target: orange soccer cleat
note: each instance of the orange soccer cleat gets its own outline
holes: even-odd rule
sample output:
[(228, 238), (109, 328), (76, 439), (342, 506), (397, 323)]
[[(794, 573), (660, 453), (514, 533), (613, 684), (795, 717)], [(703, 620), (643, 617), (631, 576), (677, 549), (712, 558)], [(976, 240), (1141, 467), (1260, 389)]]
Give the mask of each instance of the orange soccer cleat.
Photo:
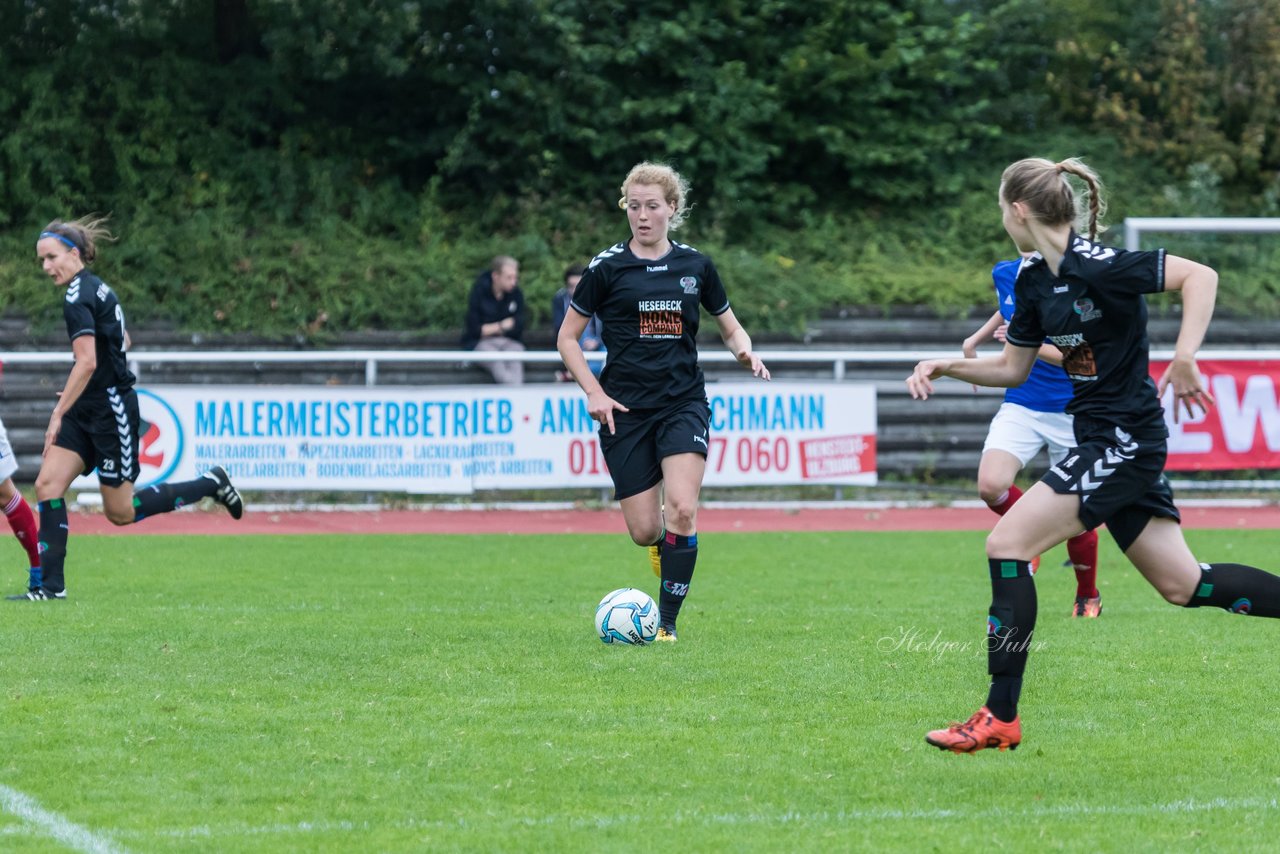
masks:
[(926, 742), (943, 750), (950, 750), (956, 753), (971, 753), (987, 748), (1016, 749), (1020, 743), (1021, 737), (1020, 719), (1015, 717), (1014, 721), (1006, 723), (999, 720), (984, 706), (964, 723), (953, 723), (946, 729), (930, 731), (926, 736)]
[(1071, 616), (1074, 618), (1082, 617), (1091, 618), (1096, 618), (1100, 615), (1102, 608), (1099, 595), (1091, 598), (1080, 596), (1076, 597)]

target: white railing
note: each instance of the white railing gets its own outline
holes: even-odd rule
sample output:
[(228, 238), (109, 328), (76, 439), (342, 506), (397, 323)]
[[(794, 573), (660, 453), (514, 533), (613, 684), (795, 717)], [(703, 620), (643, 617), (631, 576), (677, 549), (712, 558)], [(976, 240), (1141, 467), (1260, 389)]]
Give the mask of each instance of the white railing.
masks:
[[(136, 350), (129, 353), (131, 367), (142, 382), (146, 365), (160, 363), (193, 363), (216, 364), (273, 363), (277, 364), (331, 362), (364, 363), (365, 385), (376, 387), (379, 363), (431, 363), (450, 364), (513, 361), (540, 364), (562, 364), (559, 354), (554, 351), (497, 352), (398, 350), (248, 350), (234, 351)], [(768, 350), (759, 352), (766, 365), (830, 363), (835, 381), (845, 381), (848, 364), (897, 364), (931, 358), (954, 358), (960, 355), (958, 348), (951, 350), (912, 351), (904, 349), (834, 350)], [(63, 351), (23, 351), (0, 353), (0, 365), (71, 363), (70, 349)], [(1223, 349), (1201, 351), (1198, 358), (1231, 361), (1280, 358), (1280, 349)], [(735, 363), (735, 357), (724, 349), (708, 349), (699, 353), (699, 362), (719, 364)], [(1170, 360), (1173, 356), (1173, 350), (1151, 350), (1152, 360)], [(602, 360), (607, 354), (586, 353), (588, 360)]]
[(1145, 231), (1170, 232), (1274, 233), (1280, 233), (1280, 218), (1248, 217), (1131, 217), (1124, 221), (1126, 249), (1133, 251), (1139, 250), (1141, 246), (1141, 234)]
[[(561, 364), (560, 356), (555, 351), (531, 351), (508, 353), (461, 351), (384, 350), (331, 350), (155, 351), (139, 350), (130, 352), (131, 369), (141, 378), (141, 366), (159, 363), (269, 363), (364, 362), (365, 386), (377, 386), (378, 363), (453, 363), (516, 360), (528, 363)], [(953, 358), (960, 355), (957, 350), (918, 351), (883, 349), (857, 350), (762, 350), (760, 354), (767, 365), (831, 363), (833, 380), (844, 381), (848, 364), (898, 364), (929, 358)], [(71, 363), (69, 351), (24, 351), (0, 353), (0, 365)], [(1200, 351), (1199, 358), (1226, 361), (1280, 359), (1280, 349), (1220, 349)], [(1189, 480), (1177, 480), (1172, 483), (1178, 490), (1221, 489), (1272, 489), (1276, 481), (1214, 481), (1207, 484)], [(699, 352), (699, 361), (709, 363), (730, 363), (736, 361), (729, 352), (718, 348)], [(1170, 360), (1173, 356), (1172, 349), (1158, 349), (1150, 352), (1152, 360)], [(585, 353), (589, 361), (603, 359), (606, 354)], [(837, 502), (842, 498), (842, 490), (837, 487)]]

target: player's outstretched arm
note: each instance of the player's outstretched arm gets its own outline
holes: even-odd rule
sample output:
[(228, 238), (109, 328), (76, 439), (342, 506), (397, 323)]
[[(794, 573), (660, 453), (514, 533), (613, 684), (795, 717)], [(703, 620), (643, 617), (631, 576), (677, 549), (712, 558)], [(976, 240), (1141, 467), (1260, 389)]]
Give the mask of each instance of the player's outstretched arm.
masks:
[(913, 399), (926, 400), (933, 391), (933, 380), (946, 376), (954, 360), (935, 360), (925, 360), (918, 363), (910, 376), (906, 379), (906, 383)]
[(1196, 364), (1196, 356), (1203, 341), (1214, 310), (1218, 280), (1216, 271), (1205, 265), (1177, 256), (1167, 256), (1165, 263), (1165, 291), (1182, 291), (1183, 308), (1181, 325), (1175, 347), (1174, 357), (1158, 384), (1158, 393), (1161, 397), (1170, 385), (1174, 390), (1173, 418), (1176, 424), (1184, 409), (1187, 417), (1195, 417), (1197, 408), (1203, 413), (1216, 402), (1207, 389)]
[(1063, 353), (1056, 346), (1048, 344), (1042, 345), (1037, 354), (1038, 359), (1056, 367), (1061, 367), (1063, 363)]
[(962, 342), (962, 348), (965, 358), (977, 358), (977, 347), (995, 339), (997, 329), (1005, 323), (1002, 314), (997, 310), (983, 325)]
[(568, 310), (557, 335), (557, 348), (566, 366), (588, 398), (588, 411), (591, 418), (608, 427), (610, 434), (615, 432), (614, 411), (628, 412), (628, 408), (607, 395), (588, 365), (579, 342), (580, 337), (589, 319), (573, 310)]
[(770, 372), (758, 355), (753, 352), (750, 336), (736, 319), (731, 308), (716, 317), (721, 337), (738, 362), (751, 371), (753, 375), (765, 380), (770, 380)]
[(933, 381), (944, 376), (977, 385), (996, 387), (1013, 387), (1025, 381), (1038, 354), (1038, 349), (1018, 347), (1007, 343), (999, 355), (973, 359), (944, 359), (926, 360), (919, 363), (906, 381), (913, 398), (926, 400), (933, 392)]
[(94, 336), (86, 334), (76, 338), (71, 342), (75, 360), (63, 389), (58, 394), (58, 398), (47, 426), (42, 454), (46, 454), (57, 438), (60, 431), (62, 418), (80, 398), (84, 390), (88, 385), (96, 368), (97, 362)]

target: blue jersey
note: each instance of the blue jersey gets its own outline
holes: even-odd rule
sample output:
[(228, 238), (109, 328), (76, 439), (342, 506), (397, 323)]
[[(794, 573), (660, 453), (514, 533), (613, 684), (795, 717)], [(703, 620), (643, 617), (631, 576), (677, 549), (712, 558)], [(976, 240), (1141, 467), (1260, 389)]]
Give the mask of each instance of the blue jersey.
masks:
[[(1027, 379), (1022, 385), (1006, 390), (1005, 400), (1038, 412), (1063, 412), (1073, 397), (1073, 387), (1064, 370), (1037, 358)], [(1019, 259), (999, 262), (992, 268), (992, 276), (999, 303), (999, 309), (1006, 323), (1013, 318), (1015, 306), (1015, 282), (1023, 261)]]

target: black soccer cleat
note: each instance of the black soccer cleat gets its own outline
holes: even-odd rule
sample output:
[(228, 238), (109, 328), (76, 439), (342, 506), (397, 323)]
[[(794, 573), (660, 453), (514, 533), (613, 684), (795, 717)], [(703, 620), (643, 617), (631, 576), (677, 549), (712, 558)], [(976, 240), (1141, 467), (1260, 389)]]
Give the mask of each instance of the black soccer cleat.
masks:
[(214, 481), (217, 485), (214, 495), (215, 501), (225, 507), (233, 519), (240, 520), (244, 511), (244, 504), (241, 496), (231, 482), (228, 474), (222, 466), (214, 466), (202, 475)]
[(5, 597), (9, 601), (33, 601), (56, 600), (66, 600), (66, 590), (56, 592), (42, 587), (31, 587), (26, 592), (19, 594), (12, 595)]

